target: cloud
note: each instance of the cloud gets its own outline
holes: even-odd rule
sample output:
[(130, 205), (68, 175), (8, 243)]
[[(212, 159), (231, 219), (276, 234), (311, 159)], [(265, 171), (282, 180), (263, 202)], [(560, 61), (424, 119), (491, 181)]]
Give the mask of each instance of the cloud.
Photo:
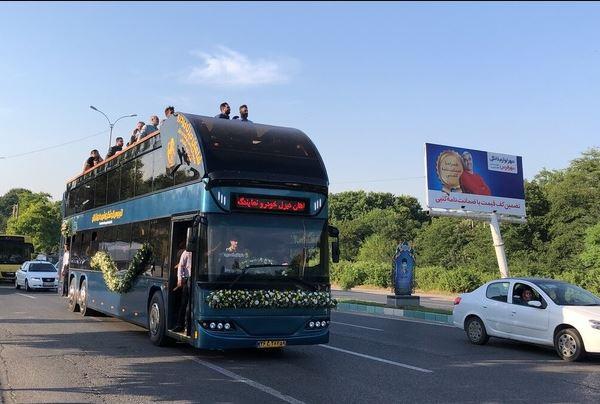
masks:
[(246, 87), (285, 83), (289, 81), (291, 73), (296, 62), (292, 59), (278, 58), (261, 58), (254, 60), (243, 54), (221, 45), (216, 53), (196, 52), (191, 53), (204, 61), (202, 65), (193, 67), (185, 74), (185, 81), (190, 83), (217, 86), (242, 86)]

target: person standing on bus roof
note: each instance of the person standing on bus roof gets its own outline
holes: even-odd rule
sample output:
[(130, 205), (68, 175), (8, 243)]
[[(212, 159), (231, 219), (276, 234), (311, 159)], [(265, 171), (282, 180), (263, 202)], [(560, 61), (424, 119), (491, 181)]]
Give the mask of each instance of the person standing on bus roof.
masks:
[(136, 127), (132, 132), (132, 134), (128, 143), (127, 142), (127, 146), (129, 146), (137, 142), (139, 138), (139, 134), (141, 130), (145, 124), (143, 121), (139, 121), (136, 125)]
[(240, 121), (245, 122), (252, 123), (252, 121), (248, 119), (249, 112), (248, 109), (247, 105), (244, 104), (239, 107), (240, 117)]
[(122, 151), (124, 142), (122, 137), (117, 137), (115, 141), (115, 145), (110, 148), (106, 156), (106, 160), (107, 159), (118, 153)]
[(165, 119), (162, 120), (159, 126), (159, 130), (163, 124), (170, 116), (174, 115), (175, 111), (174, 107), (173, 106), (170, 106), (166, 107), (164, 112), (165, 114)]
[(140, 140), (152, 133), (158, 130), (159, 123), (159, 119), (158, 116), (154, 115), (150, 117), (151, 124), (146, 124), (142, 129), (138, 137), (138, 140)]
[(179, 332), (184, 330), (186, 326), (187, 311), (189, 296), (189, 289), (188, 282), (191, 275), (192, 263), (192, 252), (185, 250), (182, 253), (177, 266), (177, 276), (178, 280), (176, 289), (181, 289), (180, 301), (176, 326), (172, 331)]
[(226, 102), (224, 102), (220, 104), (220, 114), (216, 115), (215, 118), (228, 119), (229, 121), (230, 117), (229, 114), (230, 116), (231, 109), (228, 103)]

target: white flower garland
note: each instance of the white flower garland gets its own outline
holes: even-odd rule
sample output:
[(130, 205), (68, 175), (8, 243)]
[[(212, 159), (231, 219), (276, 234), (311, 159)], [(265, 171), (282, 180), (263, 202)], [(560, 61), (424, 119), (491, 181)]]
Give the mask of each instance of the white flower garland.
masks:
[(212, 291), (206, 298), (209, 307), (218, 309), (231, 308), (333, 308), (337, 306), (337, 301), (331, 297), (331, 292), (298, 290), (290, 291), (268, 290), (233, 290), (226, 289)]

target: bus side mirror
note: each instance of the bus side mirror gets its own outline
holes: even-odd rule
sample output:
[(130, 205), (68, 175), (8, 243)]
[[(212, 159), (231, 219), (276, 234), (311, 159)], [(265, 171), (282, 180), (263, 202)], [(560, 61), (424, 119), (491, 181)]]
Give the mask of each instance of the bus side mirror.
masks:
[(340, 254), (339, 246), (339, 242), (335, 241), (331, 243), (332, 251), (332, 261), (333, 263), (337, 263), (339, 262)]
[(186, 251), (190, 252), (194, 252), (196, 244), (197, 244), (197, 227), (189, 227), (187, 228), (186, 241)]
[(331, 242), (332, 256), (332, 262), (337, 263), (339, 262), (340, 253), (339, 244), (339, 229), (333, 226), (328, 226), (328, 232), (329, 236), (335, 238), (336, 240)]

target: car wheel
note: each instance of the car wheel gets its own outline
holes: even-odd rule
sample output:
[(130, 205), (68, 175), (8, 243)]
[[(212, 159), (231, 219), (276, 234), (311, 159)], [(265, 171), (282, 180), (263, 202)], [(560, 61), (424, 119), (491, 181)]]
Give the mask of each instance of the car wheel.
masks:
[(18, 281), (15, 277), (15, 289), (19, 290), (21, 287), (18, 283)]
[(28, 284), (28, 280), (26, 278), (25, 281), (24, 288), (26, 292), (32, 291), (31, 290), (31, 289)]
[(489, 339), (485, 326), (481, 319), (477, 317), (472, 317), (467, 320), (465, 326), (465, 330), (468, 338), (471, 343), (478, 345), (483, 345), (487, 343)]
[(560, 358), (570, 362), (577, 361), (584, 358), (586, 353), (584, 347), (583, 342), (578, 332), (573, 328), (568, 328), (560, 331), (556, 334), (554, 342), (555, 348)]
[(78, 301), (80, 314), (83, 316), (89, 316), (93, 310), (89, 309), (88, 309), (87, 305), (88, 295), (87, 280), (84, 280), (81, 285), (78, 295)]
[(77, 300), (77, 292), (74, 280), (74, 278), (72, 278), (69, 283), (68, 296), (68, 310), (72, 312), (76, 312), (78, 307)]
[(162, 293), (158, 291), (153, 294), (148, 310), (148, 326), (150, 339), (154, 345), (163, 346), (170, 344), (171, 340), (166, 334), (166, 319), (162, 294)]

